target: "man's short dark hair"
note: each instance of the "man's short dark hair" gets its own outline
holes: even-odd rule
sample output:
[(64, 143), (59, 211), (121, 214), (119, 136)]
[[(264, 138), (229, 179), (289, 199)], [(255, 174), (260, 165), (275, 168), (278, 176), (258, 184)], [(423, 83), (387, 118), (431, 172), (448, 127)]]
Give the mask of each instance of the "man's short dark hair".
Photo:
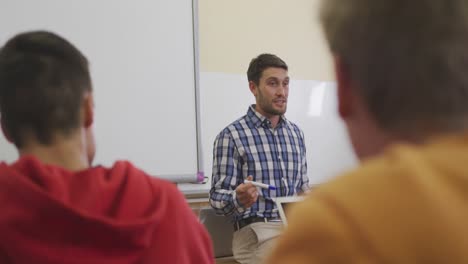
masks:
[(271, 67), (276, 68), (282, 68), (286, 70), (288, 70), (288, 66), (287, 65), (282, 59), (275, 55), (264, 53), (266, 54), (261, 54), (255, 58), (251, 60), (247, 73), (248, 81), (252, 81), (257, 85), (258, 85), (261, 77), (264, 70)]
[(18, 148), (23, 146), (26, 137), (33, 137), (41, 143), (46, 145), (51, 143), (56, 132), (66, 136), (79, 127), (81, 103), (86, 91), (91, 91), (91, 81), (87, 60), (78, 49), (65, 39), (51, 32), (39, 31), (20, 33), (11, 39), (0, 49), (0, 111), (3, 128)]

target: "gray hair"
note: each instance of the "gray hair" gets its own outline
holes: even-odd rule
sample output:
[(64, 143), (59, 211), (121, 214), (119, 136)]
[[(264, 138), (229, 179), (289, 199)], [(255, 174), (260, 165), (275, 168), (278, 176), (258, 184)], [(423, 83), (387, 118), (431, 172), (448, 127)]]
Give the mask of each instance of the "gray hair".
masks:
[(358, 92), (363, 99), (372, 115), (382, 128), (398, 132), (409, 130), (419, 133), (423, 130), (452, 131), (468, 128), (468, 0), (322, 0), (321, 19), (326, 37), (333, 54), (341, 59), (349, 69), (353, 79), (358, 83)]

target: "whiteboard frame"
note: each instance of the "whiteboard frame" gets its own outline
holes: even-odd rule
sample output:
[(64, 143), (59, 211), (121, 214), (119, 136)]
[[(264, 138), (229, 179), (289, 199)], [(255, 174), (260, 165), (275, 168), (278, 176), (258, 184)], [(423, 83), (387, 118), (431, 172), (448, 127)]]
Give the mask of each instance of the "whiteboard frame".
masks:
[(195, 176), (190, 174), (186, 175), (162, 175), (158, 176), (158, 177), (171, 181), (175, 183), (202, 183), (207, 178), (204, 173), (202, 140), (201, 129), (200, 89), (200, 84), (199, 51), (199, 17), (198, 0), (192, 0), (192, 21), (193, 51), (194, 56), (193, 60), (194, 66), (194, 76), (195, 110), (196, 135), (197, 163), (197, 172)]
[(199, 78), (200, 80), (199, 53), (199, 31), (198, 33), (199, 25), (199, 19), (198, 0), (192, 0), (192, 4), (193, 16), (192, 15), (193, 23), (193, 39), (194, 57), (194, 61), (195, 93), (196, 121), (197, 155), (197, 168), (199, 173), (203, 173), (204, 170), (203, 165), (203, 152), (202, 145), (201, 128), (201, 124), (200, 93), (200, 85)]

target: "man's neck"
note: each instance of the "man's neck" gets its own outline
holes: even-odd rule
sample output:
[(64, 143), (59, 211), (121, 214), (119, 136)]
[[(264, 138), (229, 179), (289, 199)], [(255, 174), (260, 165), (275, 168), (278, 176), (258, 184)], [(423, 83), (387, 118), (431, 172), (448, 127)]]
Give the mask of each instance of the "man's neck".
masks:
[(19, 152), (20, 157), (28, 155), (31, 155), (35, 157), (45, 164), (58, 166), (71, 171), (79, 171), (88, 168), (89, 164), (84, 139), (81, 135), (81, 133), (76, 133), (75, 135), (67, 137), (60, 136), (55, 138), (52, 144), (48, 145), (44, 145), (37, 142), (29, 141), (26, 147), (20, 149)]
[(255, 105), (255, 110), (263, 116), (267, 118), (270, 121), (272, 128), (275, 128), (278, 124), (280, 120), (280, 115), (274, 115), (268, 114), (265, 112), (259, 107), (258, 108), (258, 104)]
[(279, 124), (280, 118), (280, 116), (278, 115), (273, 115), (275, 116), (268, 117), (266, 117), (270, 120), (272, 128), (277, 128), (275, 127)]

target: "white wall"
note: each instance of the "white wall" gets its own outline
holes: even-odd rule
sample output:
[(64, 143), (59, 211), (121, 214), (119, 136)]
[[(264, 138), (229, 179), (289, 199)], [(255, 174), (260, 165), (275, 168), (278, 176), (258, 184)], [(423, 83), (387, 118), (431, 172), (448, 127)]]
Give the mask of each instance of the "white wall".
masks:
[(318, 17), (319, 0), (199, 0), (200, 67), (202, 72), (218, 72), (244, 74), (251, 59), (261, 53), (266, 52), (275, 53), (286, 61), (290, 67), (290, 73), (293, 78), (304, 80), (310, 80), (331, 81), (334, 77), (330, 55), (322, 32)]

